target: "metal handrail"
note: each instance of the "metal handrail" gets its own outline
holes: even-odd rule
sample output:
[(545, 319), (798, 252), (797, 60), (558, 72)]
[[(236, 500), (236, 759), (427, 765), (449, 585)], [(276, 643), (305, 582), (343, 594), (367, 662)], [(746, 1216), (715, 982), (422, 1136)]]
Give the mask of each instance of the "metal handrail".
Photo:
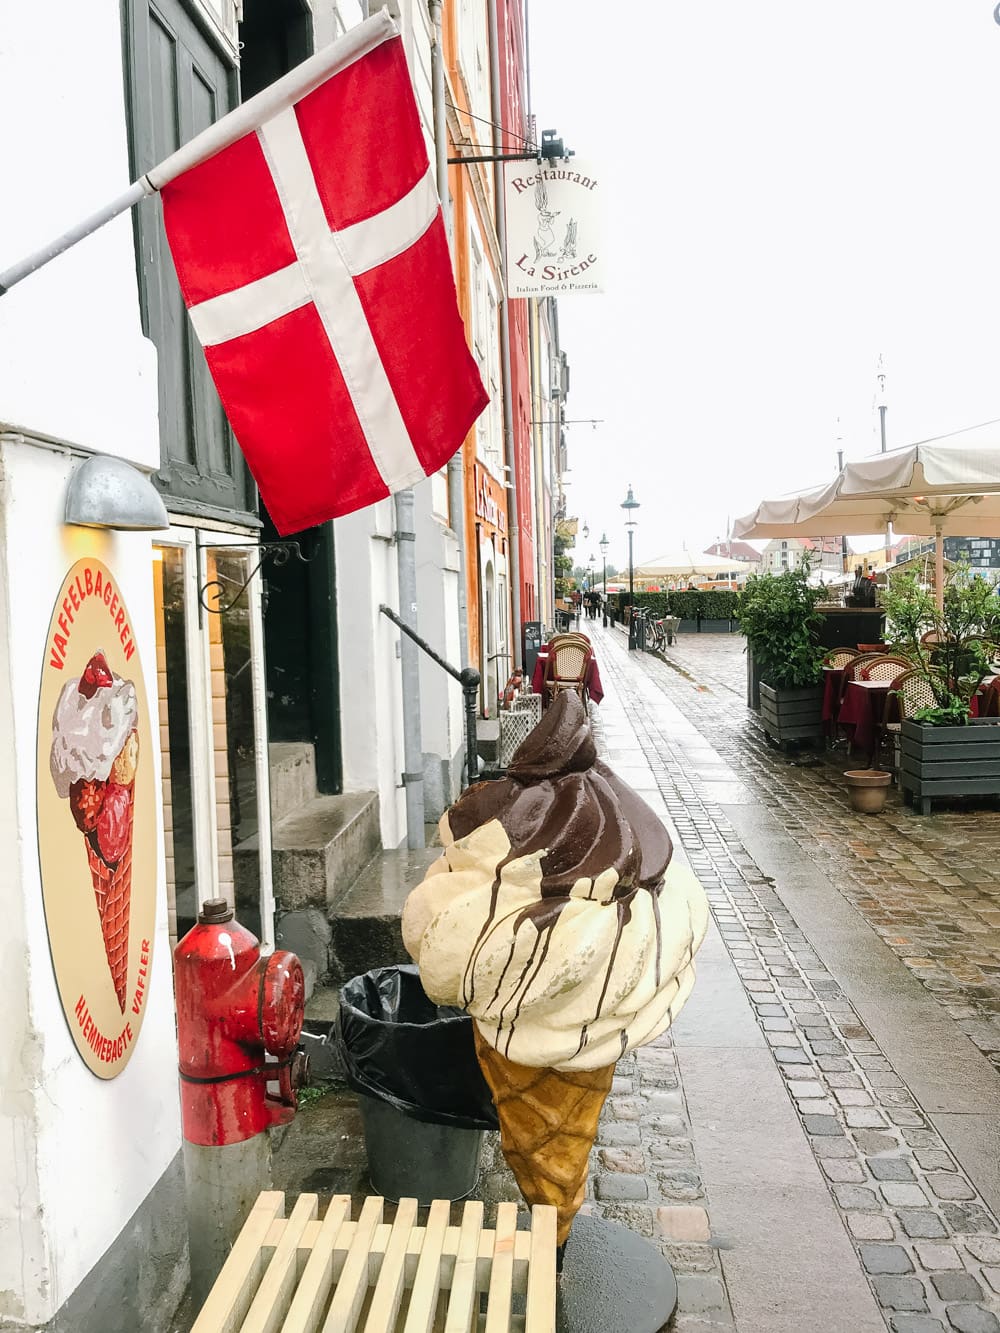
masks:
[(431, 658), (461, 685), (465, 700), (466, 770), (467, 786), (478, 778), (478, 760), (476, 730), (477, 697), (481, 681), (480, 673), (472, 667), (466, 667), (460, 670), (450, 664), (420, 635), (385, 604), (380, 604), (379, 611), (384, 614)]

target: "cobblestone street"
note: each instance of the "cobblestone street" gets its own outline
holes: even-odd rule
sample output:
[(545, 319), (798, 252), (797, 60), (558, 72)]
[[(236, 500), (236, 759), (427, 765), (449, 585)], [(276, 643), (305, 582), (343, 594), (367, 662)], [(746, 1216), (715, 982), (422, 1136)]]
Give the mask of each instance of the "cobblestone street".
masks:
[(686, 636), (667, 651), (667, 662), (628, 651), (620, 631), (594, 632), (607, 694), (595, 722), (609, 762), (659, 810), (711, 897), (715, 927), (702, 953), (695, 992), (670, 1038), (623, 1063), (606, 1112), (593, 1173), (594, 1208), (658, 1240), (680, 1276), (679, 1331), (734, 1327), (752, 1333), (890, 1328), (896, 1333), (1000, 1330), (997, 1128), (1000, 1105), (1000, 936), (996, 857), (1000, 818), (994, 808), (953, 809), (920, 819), (891, 797), (886, 814), (873, 818), (851, 812), (839, 775), (849, 765), (841, 753), (786, 755), (771, 748), (745, 705), (745, 661), (739, 636)]
[[(589, 624), (607, 694), (592, 714), (602, 756), (658, 811), (710, 897), (714, 921), (700, 955), (695, 989), (673, 1032), (619, 1062), (592, 1159), (586, 1207), (651, 1239), (673, 1264), (679, 1283), (678, 1333), (806, 1333), (1000, 1333), (1000, 878), (1000, 814), (991, 805), (955, 807), (922, 819), (902, 806), (894, 790), (882, 816), (857, 815), (850, 809), (840, 775), (850, 765), (842, 751), (783, 753), (771, 747), (745, 704), (745, 660), (740, 636), (689, 635), (667, 650), (667, 660), (628, 651), (622, 632)], [(352, 1096), (334, 1092), (300, 1115), (276, 1157), (278, 1187), (362, 1194), (368, 1189), (359, 1121)], [(480, 1185), (489, 1212), (499, 1199), (520, 1197), (490, 1135)]]

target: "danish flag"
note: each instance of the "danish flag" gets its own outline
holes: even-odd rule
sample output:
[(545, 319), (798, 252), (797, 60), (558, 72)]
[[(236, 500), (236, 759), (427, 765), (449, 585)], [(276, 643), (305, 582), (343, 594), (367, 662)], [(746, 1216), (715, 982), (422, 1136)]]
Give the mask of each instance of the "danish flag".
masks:
[(166, 231), (184, 298), (226, 413), (276, 528), (283, 535), (364, 507), (437, 471), (456, 451), (488, 400), (465, 338), (441, 212), (399, 32), (383, 10), (211, 127), (146, 177), (162, 193)]

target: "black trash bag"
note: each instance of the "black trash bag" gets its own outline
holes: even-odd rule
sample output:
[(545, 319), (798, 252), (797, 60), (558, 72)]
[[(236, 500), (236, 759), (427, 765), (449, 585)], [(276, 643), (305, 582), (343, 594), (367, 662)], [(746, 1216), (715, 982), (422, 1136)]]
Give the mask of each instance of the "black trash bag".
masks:
[(353, 978), (342, 987), (336, 1033), (347, 1082), (356, 1091), (389, 1104), (417, 1121), (469, 1129), (497, 1129), (498, 1122), (493, 1100), (476, 1058), (471, 1017), (459, 1008), (434, 1005), (423, 990), (415, 965), (399, 965), (378, 969)]

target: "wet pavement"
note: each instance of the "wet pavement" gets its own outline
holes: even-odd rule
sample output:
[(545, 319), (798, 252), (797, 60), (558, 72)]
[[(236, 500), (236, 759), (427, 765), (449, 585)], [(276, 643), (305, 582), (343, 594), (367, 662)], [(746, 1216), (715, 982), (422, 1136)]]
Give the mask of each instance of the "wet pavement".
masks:
[[(840, 774), (853, 765), (842, 752), (786, 754), (771, 748), (745, 703), (745, 661), (739, 636), (686, 635), (660, 658), (628, 652), (621, 632), (590, 624), (607, 694), (594, 719), (606, 760), (659, 812), (710, 896), (713, 918), (694, 992), (673, 1032), (620, 1062), (593, 1153), (588, 1208), (650, 1238), (673, 1264), (679, 1280), (679, 1333), (737, 1328), (742, 1333), (943, 1333), (1000, 1333), (1000, 862), (1000, 814), (993, 804), (957, 805), (921, 818), (902, 806), (894, 790), (883, 815), (865, 816), (851, 811)], [(277, 1187), (363, 1194), (369, 1188), (355, 1099), (336, 1089), (305, 1108), (274, 1154)], [(490, 1135), (479, 1188), (489, 1207), (518, 1193)]]

